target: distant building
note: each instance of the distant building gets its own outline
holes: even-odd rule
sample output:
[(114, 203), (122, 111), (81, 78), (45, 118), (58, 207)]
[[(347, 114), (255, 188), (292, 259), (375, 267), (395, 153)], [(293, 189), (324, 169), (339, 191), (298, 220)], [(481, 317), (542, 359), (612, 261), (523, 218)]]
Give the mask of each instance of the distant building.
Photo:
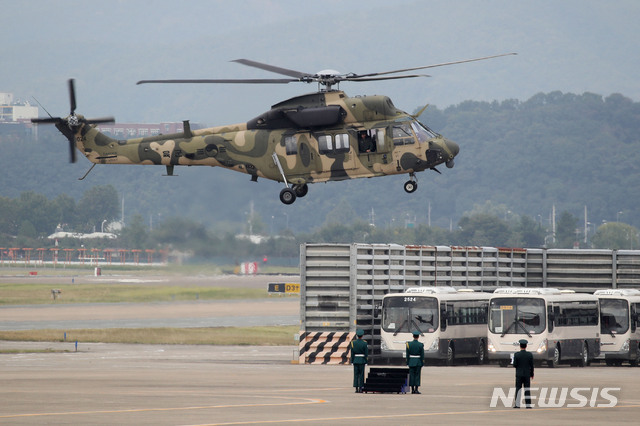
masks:
[(0, 142), (12, 139), (24, 139), (25, 136), (29, 138), (33, 137), (31, 118), (37, 118), (39, 113), (37, 106), (32, 106), (28, 101), (15, 101), (12, 93), (6, 93), (0, 92)]
[(4, 93), (0, 92), (0, 122), (30, 122), (30, 118), (38, 118), (38, 106), (32, 106), (28, 101), (14, 101), (13, 94), (11, 93)]

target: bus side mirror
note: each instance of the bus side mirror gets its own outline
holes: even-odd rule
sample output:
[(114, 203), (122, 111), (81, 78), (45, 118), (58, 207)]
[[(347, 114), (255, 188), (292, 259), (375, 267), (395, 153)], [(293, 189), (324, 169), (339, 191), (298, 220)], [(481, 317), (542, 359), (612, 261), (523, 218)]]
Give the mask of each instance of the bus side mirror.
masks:
[(381, 309), (380, 305), (375, 305), (374, 307), (373, 314), (374, 318), (378, 318)]

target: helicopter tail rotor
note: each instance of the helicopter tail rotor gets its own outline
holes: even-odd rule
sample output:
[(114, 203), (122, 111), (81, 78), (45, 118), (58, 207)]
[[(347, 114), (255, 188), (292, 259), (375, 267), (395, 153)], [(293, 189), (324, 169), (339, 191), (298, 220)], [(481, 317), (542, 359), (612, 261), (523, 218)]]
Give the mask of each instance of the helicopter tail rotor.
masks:
[(88, 119), (81, 115), (76, 115), (75, 110), (77, 105), (76, 100), (74, 79), (68, 79), (68, 86), (70, 105), (70, 114), (66, 117), (53, 117), (47, 112), (49, 118), (39, 118), (31, 119), (31, 122), (37, 124), (53, 124), (57, 127), (59, 131), (65, 135), (69, 141), (70, 157), (70, 162), (76, 163), (75, 138), (75, 133), (82, 125), (89, 124), (112, 123), (116, 120), (112, 117), (108, 117)]

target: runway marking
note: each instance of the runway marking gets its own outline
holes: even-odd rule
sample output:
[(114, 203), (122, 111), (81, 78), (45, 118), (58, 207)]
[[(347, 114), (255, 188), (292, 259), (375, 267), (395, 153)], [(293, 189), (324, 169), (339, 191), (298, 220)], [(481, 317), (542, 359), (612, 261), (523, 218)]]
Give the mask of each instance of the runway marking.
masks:
[[(320, 404), (328, 402), (322, 399), (302, 398), (293, 398), (303, 400), (298, 402), (265, 403), (253, 404), (229, 404), (205, 406), (176, 407), (158, 408), (143, 408), (135, 409), (113, 410), (80, 411), (68, 412), (32, 413), (15, 414), (11, 415), (0, 415), (0, 419), (13, 418), (39, 417), (46, 416), (67, 416), (93, 414), (108, 414), (127, 413), (146, 412), (179, 411), (226, 408), (261, 407), (286, 406), (316, 404)], [(266, 396), (261, 395), (258, 397), (277, 399), (292, 399), (289, 397)], [(247, 398), (247, 395), (242, 396)]]
[[(182, 426), (221, 426), (238, 425), (259, 424), (282, 423), (323, 422), (345, 420), (364, 420), (387, 419), (412, 418), (421, 417), (459, 415), (478, 414), (486, 414), (507, 413), (514, 414), (514, 410), (510, 409), (465, 411), (447, 412), (423, 413), (385, 415), (357, 416), (332, 417), (322, 418), (294, 419), (262, 420), (235, 422), (213, 423), (186, 425)], [(570, 407), (552, 408), (535, 408), (531, 410), (532, 413), (542, 411), (558, 411), (582, 409), (596, 409), (619, 408), (638, 408), (640, 405), (627, 405), (629, 406), (606, 407)]]

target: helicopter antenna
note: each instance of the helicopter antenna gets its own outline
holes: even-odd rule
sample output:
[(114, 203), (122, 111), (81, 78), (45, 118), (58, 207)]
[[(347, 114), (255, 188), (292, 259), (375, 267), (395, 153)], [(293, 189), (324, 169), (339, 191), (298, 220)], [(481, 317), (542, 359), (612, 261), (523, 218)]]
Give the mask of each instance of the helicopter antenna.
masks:
[(54, 118), (53, 117), (43, 105), (33, 96), (32, 97), (37, 104), (45, 111), (50, 118)]

